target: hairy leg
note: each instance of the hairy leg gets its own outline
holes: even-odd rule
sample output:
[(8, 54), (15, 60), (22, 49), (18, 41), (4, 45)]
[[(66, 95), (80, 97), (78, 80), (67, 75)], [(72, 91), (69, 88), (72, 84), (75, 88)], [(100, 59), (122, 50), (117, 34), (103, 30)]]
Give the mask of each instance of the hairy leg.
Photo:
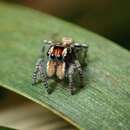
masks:
[[(77, 54), (77, 58), (81, 61), (79, 62), (84, 66), (87, 66), (87, 61), (88, 63), (87, 59), (88, 47), (88, 45), (86, 44), (75, 43), (74, 45), (75, 49), (75, 53)], [(81, 60), (81, 59), (82, 59), (83, 60)]]
[(75, 68), (75, 65), (73, 64), (71, 64), (68, 69), (68, 73), (69, 85), (70, 93), (73, 95), (76, 89), (73, 82), (73, 76)]
[[(46, 70), (44, 66), (44, 62), (42, 58), (39, 58), (37, 62), (36, 61), (36, 66), (32, 77), (33, 81), (32, 85), (34, 85), (40, 81), (38, 80), (42, 81), (42, 82), (46, 89), (47, 88), (48, 90), (48, 81), (47, 83), (48, 79), (48, 78), (46, 74)], [(39, 73), (39, 78), (38, 76)]]
[(81, 66), (81, 65), (78, 60), (75, 60), (75, 64), (77, 71), (78, 69), (80, 80), (80, 84), (82, 88), (83, 86), (83, 72)]
[(38, 74), (40, 70), (40, 66), (42, 65), (43, 59), (41, 58), (39, 58), (36, 63), (34, 73), (33, 71), (32, 80), (32, 85), (36, 85), (34, 84), (38, 83), (39, 78), (38, 80)]

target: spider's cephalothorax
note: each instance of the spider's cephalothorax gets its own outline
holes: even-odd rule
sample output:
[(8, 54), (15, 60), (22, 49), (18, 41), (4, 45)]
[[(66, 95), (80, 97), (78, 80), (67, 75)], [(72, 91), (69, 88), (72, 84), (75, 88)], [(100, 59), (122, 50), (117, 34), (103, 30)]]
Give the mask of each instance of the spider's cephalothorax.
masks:
[[(35, 70), (33, 74), (33, 84), (35, 84), (39, 81), (37, 80), (41, 80), (45, 87), (48, 89), (48, 79), (54, 76), (56, 76), (61, 80), (68, 78), (69, 83), (69, 87), (71, 94), (74, 94), (75, 89), (76, 90), (75, 86), (73, 82), (73, 75), (75, 71), (79, 71), (78, 72), (80, 78), (81, 86), (83, 85), (83, 74), (81, 66), (85, 64), (86, 63), (85, 58), (86, 60), (88, 46), (86, 44), (82, 44), (76, 43), (70, 38), (63, 38), (62, 41), (59, 42), (51, 41), (44, 40), (44, 44), (45, 43), (42, 50), (42, 55), (37, 61)], [(47, 58), (47, 61), (44, 60)]]

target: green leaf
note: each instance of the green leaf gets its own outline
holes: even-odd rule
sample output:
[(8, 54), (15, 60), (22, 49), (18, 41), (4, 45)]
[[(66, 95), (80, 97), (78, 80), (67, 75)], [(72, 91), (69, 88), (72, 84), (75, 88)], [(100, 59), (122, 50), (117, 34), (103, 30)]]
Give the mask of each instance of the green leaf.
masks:
[[(74, 25), (52, 17), (27, 8), (16, 5), (12, 5), (1, 3), (0, 6), (0, 85), (15, 92), (28, 98), (49, 109), (60, 116), (67, 120), (80, 129), (95, 130), (130, 130), (130, 55), (128, 51), (120, 47), (114, 43), (106, 39), (91, 32), (81, 28)], [(42, 45), (42, 39), (57, 39), (65, 36), (69, 36), (73, 38), (79, 42), (86, 42), (89, 46), (89, 63), (88, 68), (84, 75), (85, 87), (72, 97), (69, 93), (65, 88), (68, 87), (58, 83), (56, 84), (56, 88), (52, 94), (50, 95), (47, 94), (45, 89), (41, 85), (35, 86), (31, 86), (31, 78), (38, 55), (39, 56)]]
[(9, 128), (4, 126), (0, 126), (0, 130), (15, 130), (17, 129)]

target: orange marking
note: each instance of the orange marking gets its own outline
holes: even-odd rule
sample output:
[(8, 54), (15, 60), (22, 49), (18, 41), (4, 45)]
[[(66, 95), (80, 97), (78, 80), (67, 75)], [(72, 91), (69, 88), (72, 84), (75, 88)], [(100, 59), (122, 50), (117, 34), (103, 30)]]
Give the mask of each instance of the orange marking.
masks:
[(60, 55), (61, 56), (64, 49), (63, 47), (55, 47), (52, 53), (53, 54), (56, 56)]

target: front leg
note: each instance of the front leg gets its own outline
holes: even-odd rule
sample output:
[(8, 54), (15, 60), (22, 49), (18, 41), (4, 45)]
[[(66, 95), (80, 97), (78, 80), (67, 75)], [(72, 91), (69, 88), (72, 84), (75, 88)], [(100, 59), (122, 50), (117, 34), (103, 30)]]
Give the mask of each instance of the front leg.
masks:
[(38, 83), (39, 79), (38, 78), (38, 74), (40, 70), (40, 67), (42, 63), (43, 59), (41, 58), (39, 58), (36, 63), (34, 73), (33, 71), (32, 80), (32, 85), (34, 85)]
[(68, 73), (69, 87), (71, 95), (73, 95), (76, 89), (73, 82), (73, 77), (75, 66), (74, 64), (71, 64), (68, 69)]
[[(43, 60), (43, 58), (39, 58), (37, 62), (36, 63), (35, 71), (34, 72), (32, 77), (33, 81), (32, 85), (34, 85), (40, 81), (42, 81), (42, 82), (45, 87), (45, 89), (46, 87), (48, 92), (48, 78), (46, 74), (46, 69), (45, 71), (44, 64), (45, 64)], [(39, 73), (39, 78), (38, 76)]]
[(39, 69), (40, 77), (41, 80), (43, 85), (47, 90), (48, 94), (50, 94), (48, 86), (48, 77), (46, 73), (46, 68), (45, 70), (43, 65), (44, 64), (42, 64)]

